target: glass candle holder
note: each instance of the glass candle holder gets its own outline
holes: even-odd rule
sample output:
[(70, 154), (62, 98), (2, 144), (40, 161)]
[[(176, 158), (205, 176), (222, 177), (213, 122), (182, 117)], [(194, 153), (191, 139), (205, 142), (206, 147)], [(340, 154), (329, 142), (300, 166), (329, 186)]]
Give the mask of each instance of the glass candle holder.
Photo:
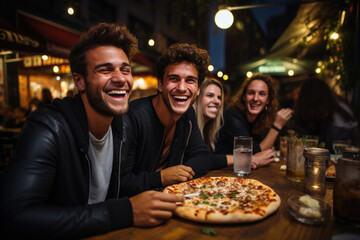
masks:
[(328, 149), (316, 148), (307, 148), (304, 150), (305, 164), (304, 162), (305, 172), (305, 179), (304, 184), (305, 188), (305, 192), (312, 195), (323, 196), (326, 194), (325, 184), (326, 166), (330, 156)]

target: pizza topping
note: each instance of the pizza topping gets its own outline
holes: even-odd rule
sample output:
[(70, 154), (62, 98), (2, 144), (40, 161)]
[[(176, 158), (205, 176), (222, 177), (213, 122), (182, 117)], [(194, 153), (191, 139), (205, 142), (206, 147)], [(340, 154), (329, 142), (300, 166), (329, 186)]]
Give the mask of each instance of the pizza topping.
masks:
[(221, 181), (219, 181), (218, 183), (217, 181), (217, 186), (220, 187), (224, 187), (226, 185), (225, 182)]

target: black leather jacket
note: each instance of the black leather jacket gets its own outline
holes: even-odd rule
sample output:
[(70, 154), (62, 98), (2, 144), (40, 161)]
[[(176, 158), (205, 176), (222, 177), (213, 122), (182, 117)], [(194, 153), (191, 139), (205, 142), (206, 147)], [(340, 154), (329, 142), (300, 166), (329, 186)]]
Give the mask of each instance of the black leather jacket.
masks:
[(254, 154), (261, 151), (260, 144), (261, 140), (262, 140), (260, 136), (252, 133), (251, 130), (251, 124), (247, 121), (246, 116), (242, 113), (240, 109), (236, 108), (229, 108), (224, 114), (224, 124), (219, 133), (219, 138), (215, 144), (215, 152), (222, 154), (233, 154), (234, 138), (236, 136), (249, 136), (253, 137), (253, 152)]
[(55, 99), (54, 103), (40, 110), (35, 111), (29, 118), (18, 142), (15, 156), (5, 173), (0, 190), (0, 228), (6, 235), (16, 238), (21, 236), (52, 239), (57, 238), (75, 238), (93, 235), (132, 225), (133, 220), (131, 203), (128, 198), (119, 198), (120, 176), (120, 165), (127, 153), (128, 134), (132, 133), (126, 116), (115, 117), (112, 124), (114, 144), (114, 154), (113, 169), (106, 202), (88, 205), (89, 186), (91, 179), (91, 165), (87, 155), (89, 144), (89, 138), (86, 114), (81, 98), (78, 94), (75, 98)]
[[(143, 191), (162, 187), (160, 172), (155, 172), (159, 165), (164, 146), (163, 145), (165, 138), (165, 129), (157, 115), (152, 103), (153, 96), (149, 97), (140, 99), (131, 102), (128, 113), (132, 124), (134, 136), (133, 143), (130, 148), (123, 176), (121, 189), (127, 195), (133, 195)], [(199, 177), (207, 173), (209, 170), (223, 168), (227, 166), (226, 155), (216, 155), (209, 152), (204, 142), (197, 124), (194, 109), (191, 107), (177, 122), (173, 140), (168, 158), (168, 163), (167, 167), (182, 164), (192, 167), (195, 173), (195, 177)]]

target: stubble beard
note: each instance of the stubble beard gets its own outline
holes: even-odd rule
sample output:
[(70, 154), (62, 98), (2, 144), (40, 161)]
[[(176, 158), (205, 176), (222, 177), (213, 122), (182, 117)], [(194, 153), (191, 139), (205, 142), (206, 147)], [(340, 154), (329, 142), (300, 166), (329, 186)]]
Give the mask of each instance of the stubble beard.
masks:
[(121, 115), (127, 112), (128, 108), (128, 102), (125, 103), (126, 105), (118, 111), (116, 111), (110, 108), (109, 105), (106, 100), (101, 94), (97, 94), (97, 92), (92, 90), (91, 86), (88, 83), (86, 87), (85, 93), (87, 97), (88, 101), (92, 108), (93, 108), (99, 113), (105, 116), (113, 117), (114, 116)]

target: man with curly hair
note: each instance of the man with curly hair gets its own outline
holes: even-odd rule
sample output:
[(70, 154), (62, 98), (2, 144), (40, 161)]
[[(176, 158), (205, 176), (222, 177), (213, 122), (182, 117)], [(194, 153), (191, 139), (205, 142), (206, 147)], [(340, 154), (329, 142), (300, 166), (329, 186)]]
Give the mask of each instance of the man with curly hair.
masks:
[(133, 129), (133, 145), (129, 148), (128, 160), (125, 167), (125, 174), (122, 179), (122, 191), (130, 195), (149, 189), (154, 189), (189, 180), (203, 175), (212, 169), (222, 168), (232, 163), (232, 159), (227, 160), (226, 155), (216, 156), (209, 152), (203, 140), (198, 127), (194, 110), (191, 106), (199, 94), (199, 87), (204, 80), (209, 62), (207, 51), (185, 43), (178, 43), (169, 47), (160, 57), (157, 64), (158, 94), (131, 102), (128, 114), (131, 120)]
[(120, 179), (123, 163), (126, 159), (131, 133), (131, 125), (125, 113), (128, 108), (128, 100), (133, 84), (130, 63), (130, 59), (137, 51), (137, 40), (122, 23), (100, 23), (87, 31), (72, 50), (69, 58), (74, 81), (79, 93), (74, 97), (68, 97), (63, 100), (56, 99), (50, 104), (32, 113), (23, 129), (14, 158), (5, 173), (0, 192), (0, 235), (6, 239), (25, 239), (74, 239), (102, 233), (130, 226), (155, 226), (172, 216), (172, 212), (176, 207), (176, 202), (183, 201), (185, 197), (153, 191), (148, 191), (130, 198), (120, 196)]

